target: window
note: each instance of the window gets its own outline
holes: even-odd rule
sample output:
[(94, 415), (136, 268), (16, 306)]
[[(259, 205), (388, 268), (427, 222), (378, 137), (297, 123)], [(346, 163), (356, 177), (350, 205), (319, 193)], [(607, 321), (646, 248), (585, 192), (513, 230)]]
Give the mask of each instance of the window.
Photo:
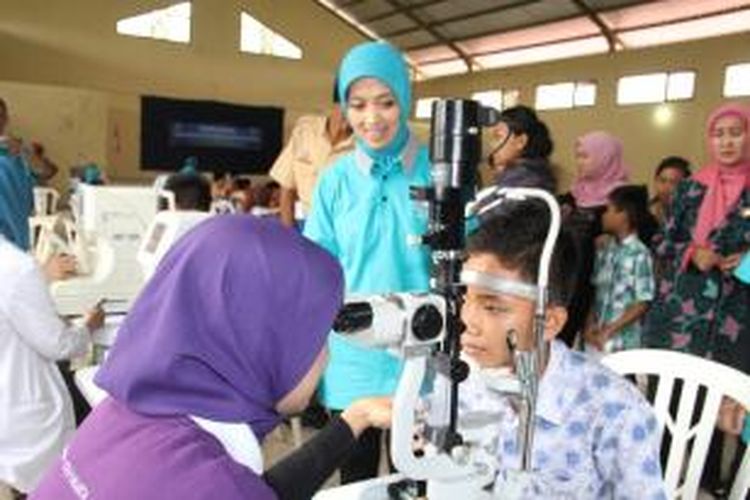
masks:
[(124, 35), (165, 40), (183, 43), (189, 43), (191, 35), (190, 31), (191, 25), (191, 2), (182, 2), (166, 8), (156, 10), (143, 14), (118, 20), (116, 26), (117, 33)]
[(503, 106), (503, 90), (490, 90), (488, 91), (484, 91), (476, 92), (471, 95), (471, 99), (477, 101), (483, 105), (494, 108), (498, 110), (502, 110)]
[(724, 91), (723, 92), (725, 97), (750, 96), (750, 63), (743, 63), (728, 66), (725, 71)]
[(425, 98), (421, 98), (417, 100), (415, 110), (415, 117), (418, 119), (430, 119), (432, 114), (432, 103), (440, 98), (436, 97), (427, 97)]
[(617, 103), (622, 105), (652, 103), (661, 103), (667, 101), (675, 101), (691, 99), (694, 94), (696, 72), (692, 71), (682, 71), (684, 72), (657, 73), (627, 76), (619, 79), (617, 89)]
[(540, 110), (569, 109), (576, 107), (583, 107), (594, 106), (596, 99), (596, 83), (589, 81), (580, 81), (578, 82), (564, 82), (537, 86), (536, 91), (535, 107)]
[(472, 94), (471, 99), (479, 102), (486, 106), (501, 110), (517, 105), (519, 97), (519, 91), (514, 89), (508, 90), (492, 90), (476, 92)]
[(241, 30), (240, 51), (255, 54), (269, 55), (278, 57), (294, 59), (301, 59), (303, 54), (302, 49), (291, 41), (267, 27), (246, 12), (241, 12)]
[(516, 89), (511, 90), (507, 90), (503, 92), (503, 109), (511, 108), (518, 105), (520, 100), (520, 91)]

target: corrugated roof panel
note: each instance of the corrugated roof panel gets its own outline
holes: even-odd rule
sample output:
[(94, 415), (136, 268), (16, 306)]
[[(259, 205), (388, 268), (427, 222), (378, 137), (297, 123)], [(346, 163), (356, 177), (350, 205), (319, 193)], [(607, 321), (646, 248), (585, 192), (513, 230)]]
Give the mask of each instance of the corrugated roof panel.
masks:
[(370, 28), (377, 32), (385, 35), (392, 32), (409, 28), (417, 27), (417, 23), (403, 14), (395, 14), (395, 15), (367, 24)]
[(750, 32), (750, 9), (725, 14), (721, 14), (704, 18), (667, 24), (660, 26), (632, 30), (618, 33), (618, 37), (626, 47), (633, 48), (645, 47), (663, 44), (672, 43), (744, 32)]
[(413, 51), (409, 51), (408, 56), (416, 63), (426, 63), (432, 61), (438, 61), (456, 57), (456, 53), (451, 49), (444, 45), (439, 45), (434, 47)]
[(476, 57), (475, 61), (484, 69), (516, 66), (588, 55), (607, 52), (609, 47), (607, 41), (604, 37), (600, 36), (579, 40), (556, 43), (530, 48), (505, 51), (497, 54)]
[(597, 11), (602, 10), (608, 10), (616, 8), (622, 8), (631, 5), (653, 2), (653, 0), (586, 0), (586, 4), (593, 10)]
[(409, 47), (422, 46), (429, 44), (437, 44), (439, 43), (437, 39), (427, 31), (419, 30), (399, 36), (389, 38), (389, 41), (400, 47), (404, 47), (407, 51)]
[(610, 26), (617, 30), (624, 30), (634, 28), (638, 28), (652, 24), (678, 20), (712, 14), (732, 9), (750, 6), (750, 0), (693, 0), (689, 1), (679, 0), (667, 0), (663, 1), (635, 6), (608, 13), (604, 13), (600, 16)]
[(494, 30), (499, 32), (521, 27), (524, 27), (575, 15), (580, 13), (572, 3), (560, 0), (553, 2), (557, 6), (551, 6), (546, 2), (531, 4), (506, 10), (496, 13), (440, 26), (439, 31), (450, 38), (463, 39), (480, 33), (485, 34)]
[(599, 28), (585, 16), (574, 19), (552, 23), (546, 25), (512, 31), (505, 33), (483, 37), (477, 39), (460, 42), (459, 46), (467, 52), (471, 54), (492, 52), (547, 43), (562, 40), (599, 34)]
[(359, 20), (365, 20), (374, 16), (378, 16), (389, 12), (393, 12), (394, 8), (387, 2), (383, 0), (365, 0), (364, 2), (356, 3), (343, 8), (349, 13)]
[(420, 17), (432, 22), (463, 15), (470, 15), (477, 12), (492, 8), (501, 8), (518, 2), (518, 0), (463, 0), (461, 1), (451, 1), (436, 3), (419, 9), (415, 9), (415, 13)]
[(464, 73), (467, 71), (466, 66), (461, 60), (457, 59), (455, 60), (442, 63), (424, 64), (419, 66), (419, 71), (426, 77), (430, 78)]

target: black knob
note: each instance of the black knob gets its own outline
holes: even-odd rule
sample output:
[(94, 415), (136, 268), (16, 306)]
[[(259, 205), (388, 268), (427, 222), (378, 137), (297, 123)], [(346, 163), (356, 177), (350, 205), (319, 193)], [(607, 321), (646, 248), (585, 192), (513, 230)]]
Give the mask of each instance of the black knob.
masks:
[(450, 371), (450, 378), (452, 382), (456, 383), (460, 383), (464, 381), (468, 377), (470, 370), (469, 366), (464, 360), (456, 359), (452, 361)]
[(419, 341), (427, 341), (437, 338), (440, 334), (443, 328), (443, 319), (441, 314), (437, 307), (431, 304), (426, 304), (421, 306), (415, 311), (412, 322), (412, 333)]

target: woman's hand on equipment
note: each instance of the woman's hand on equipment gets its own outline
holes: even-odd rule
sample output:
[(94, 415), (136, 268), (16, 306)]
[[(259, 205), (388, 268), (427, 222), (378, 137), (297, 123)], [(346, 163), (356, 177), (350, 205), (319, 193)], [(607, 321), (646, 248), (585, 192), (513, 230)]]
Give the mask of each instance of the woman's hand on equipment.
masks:
[(392, 397), (373, 397), (358, 400), (351, 404), (347, 409), (342, 412), (341, 417), (349, 426), (355, 436), (359, 436), (363, 431), (370, 427), (385, 428), (389, 427), (391, 423), (392, 409)]

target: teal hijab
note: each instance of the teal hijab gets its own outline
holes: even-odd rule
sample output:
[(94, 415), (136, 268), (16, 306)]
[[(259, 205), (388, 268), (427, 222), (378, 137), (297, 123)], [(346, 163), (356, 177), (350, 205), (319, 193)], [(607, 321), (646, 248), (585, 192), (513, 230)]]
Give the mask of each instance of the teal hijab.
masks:
[(374, 160), (395, 159), (407, 144), (409, 137), (407, 122), (411, 106), (411, 91), (408, 70), (402, 54), (393, 46), (384, 42), (368, 42), (356, 46), (347, 53), (341, 63), (338, 75), (338, 90), (340, 101), (345, 112), (348, 92), (354, 82), (362, 78), (375, 78), (390, 89), (399, 104), (400, 111), (398, 132), (391, 142), (383, 148), (373, 150), (357, 137), (357, 146)]
[(30, 171), (21, 157), (9, 154), (6, 148), (0, 147), (0, 234), (25, 252), (29, 249), (29, 224), (28, 219), (31, 214), (33, 206), (33, 189), (34, 181)]

